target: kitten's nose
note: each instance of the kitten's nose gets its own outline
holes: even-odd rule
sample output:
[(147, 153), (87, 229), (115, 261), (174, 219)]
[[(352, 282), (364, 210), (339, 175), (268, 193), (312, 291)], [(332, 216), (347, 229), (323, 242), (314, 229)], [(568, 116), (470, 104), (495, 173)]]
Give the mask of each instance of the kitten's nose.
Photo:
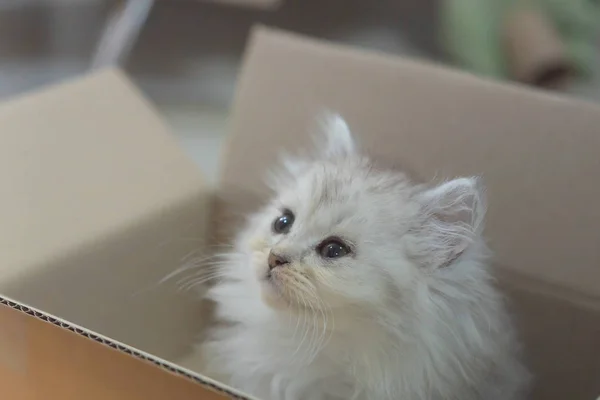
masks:
[(283, 256), (279, 255), (276, 254), (271, 251), (268, 258), (268, 265), (270, 270), (274, 269), (276, 267), (284, 265), (289, 263), (289, 260)]

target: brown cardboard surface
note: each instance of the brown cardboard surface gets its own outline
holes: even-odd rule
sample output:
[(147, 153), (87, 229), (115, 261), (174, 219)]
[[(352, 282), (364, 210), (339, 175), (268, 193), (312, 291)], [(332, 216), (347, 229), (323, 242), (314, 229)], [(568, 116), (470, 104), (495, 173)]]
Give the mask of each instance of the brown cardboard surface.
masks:
[(105, 71), (11, 101), (0, 106), (0, 211), (0, 293), (154, 354), (172, 359), (186, 352), (196, 336), (201, 314), (197, 302), (185, 298), (167, 285), (159, 285), (160, 279), (182, 265), (182, 257), (202, 245), (207, 225), (209, 188), (194, 164), (186, 158), (173, 137), (149, 104), (122, 74), (116, 71)]
[(489, 205), (487, 235), (494, 252), (501, 284), (509, 294), (525, 344), (525, 353), (535, 375), (534, 400), (595, 399), (600, 391), (600, 212), (595, 204), (600, 195), (600, 185), (595, 183), (600, 173), (600, 108), (594, 105), (517, 86), (503, 85), (439, 67), (327, 44), (286, 33), (261, 28), (254, 33), (239, 83), (231, 132), (223, 160), (221, 179), (224, 212), (221, 221), (230, 213), (240, 214), (254, 207), (267, 193), (261, 178), (265, 171), (275, 163), (280, 147), (292, 152), (306, 145), (317, 115), (326, 108), (343, 114), (367, 151), (380, 161), (406, 167), (424, 179), (447, 178), (462, 175), (482, 175), (488, 189)]
[[(179, 400), (199, 399), (208, 400), (226, 399), (230, 397), (206, 386), (202, 386), (186, 378), (158, 368), (147, 361), (143, 361), (72, 332), (0, 304), (0, 326), (12, 330), (11, 338), (4, 332), (0, 333), (0, 385), (3, 399), (28, 400), (97, 400), (162, 400), (166, 399)], [(9, 355), (3, 350), (10, 348)]]

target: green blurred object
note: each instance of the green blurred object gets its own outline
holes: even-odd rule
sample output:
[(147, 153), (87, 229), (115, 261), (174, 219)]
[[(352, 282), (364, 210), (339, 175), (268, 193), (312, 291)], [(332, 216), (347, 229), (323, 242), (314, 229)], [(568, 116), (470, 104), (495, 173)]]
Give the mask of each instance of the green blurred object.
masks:
[(507, 60), (502, 41), (502, 28), (504, 20), (516, 7), (534, 7), (542, 12), (557, 31), (564, 45), (566, 54), (579, 76), (589, 76), (594, 67), (599, 61), (597, 40), (600, 30), (600, 0), (442, 0), (441, 5), (441, 41), (448, 54), (456, 63), (473, 72), (491, 77), (508, 78)]

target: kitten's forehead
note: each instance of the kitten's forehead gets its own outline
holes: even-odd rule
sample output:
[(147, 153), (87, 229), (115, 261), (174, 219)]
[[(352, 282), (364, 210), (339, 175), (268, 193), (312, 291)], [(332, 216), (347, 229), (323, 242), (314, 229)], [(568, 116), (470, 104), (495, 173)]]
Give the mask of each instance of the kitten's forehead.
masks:
[(311, 214), (328, 209), (338, 214), (346, 212), (356, 212), (356, 208), (374, 204), (398, 205), (408, 198), (414, 188), (405, 174), (395, 171), (378, 169), (366, 159), (360, 158), (348, 158), (343, 160), (321, 162), (315, 163), (300, 176), (295, 183), (286, 192), (281, 194), (280, 201), (291, 203), (290, 206), (301, 207), (306, 213)]

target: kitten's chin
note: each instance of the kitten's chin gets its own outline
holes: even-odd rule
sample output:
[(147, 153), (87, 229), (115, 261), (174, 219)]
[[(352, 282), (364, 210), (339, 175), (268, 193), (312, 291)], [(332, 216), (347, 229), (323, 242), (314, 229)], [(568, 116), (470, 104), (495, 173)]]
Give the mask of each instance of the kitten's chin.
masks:
[(272, 278), (266, 277), (260, 280), (261, 292), (261, 296), (264, 303), (268, 306), (275, 309), (280, 310), (288, 309), (290, 305), (289, 301), (285, 297)]

